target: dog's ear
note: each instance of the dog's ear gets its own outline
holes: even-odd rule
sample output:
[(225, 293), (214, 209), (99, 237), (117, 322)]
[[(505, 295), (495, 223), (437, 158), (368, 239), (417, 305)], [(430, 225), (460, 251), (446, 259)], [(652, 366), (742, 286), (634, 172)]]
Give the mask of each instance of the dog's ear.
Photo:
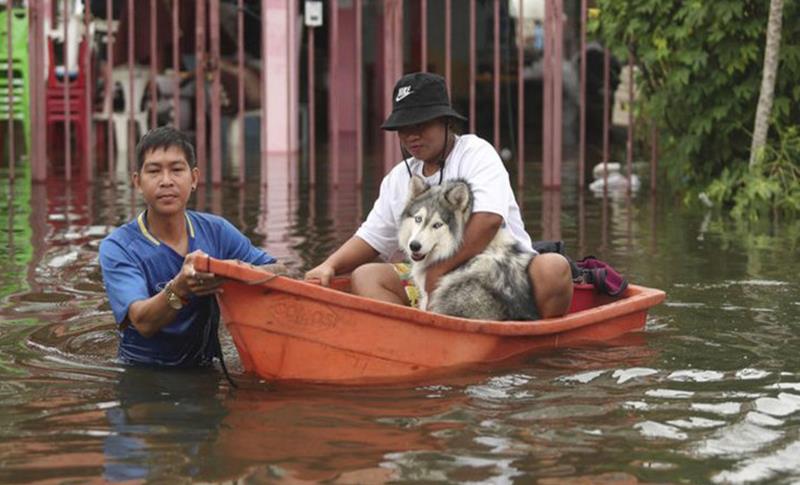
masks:
[(418, 175), (414, 175), (411, 179), (409, 184), (408, 199), (409, 201), (415, 199), (420, 195), (425, 192), (430, 188), (427, 184), (423, 178)]
[(470, 208), (472, 196), (469, 184), (463, 181), (450, 182), (445, 192), (445, 200), (455, 209), (461, 211), (466, 211)]

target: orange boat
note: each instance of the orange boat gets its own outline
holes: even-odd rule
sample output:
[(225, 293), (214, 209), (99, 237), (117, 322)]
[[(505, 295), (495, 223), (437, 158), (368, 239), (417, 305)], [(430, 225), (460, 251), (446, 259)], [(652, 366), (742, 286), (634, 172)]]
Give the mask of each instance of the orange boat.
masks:
[(536, 350), (570, 346), (583, 342), (608, 340), (643, 327), (648, 309), (664, 300), (665, 292), (630, 284), (622, 297), (614, 298), (599, 294), (590, 285), (576, 285), (571, 310), (565, 317), (528, 321), (481, 321), (435, 314), (417, 309), (368, 299), (348, 293), (350, 279), (336, 278), (330, 288), (273, 274), (245, 263), (206, 257), (196, 263), (196, 269), (229, 278), (219, 299), (223, 320), (232, 336), (245, 370), (270, 380), (296, 380), (332, 383), (384, 383), (419, 379), (448, 368), (501, 361)]

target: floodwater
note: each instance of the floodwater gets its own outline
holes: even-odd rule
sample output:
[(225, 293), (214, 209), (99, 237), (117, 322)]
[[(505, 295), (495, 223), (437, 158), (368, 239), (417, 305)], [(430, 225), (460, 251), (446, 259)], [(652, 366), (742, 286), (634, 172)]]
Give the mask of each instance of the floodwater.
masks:
[[(562, 237), (573, 255), (593, 254), (610, 262), (635, 283), (665, 289), (668, 301), (651, 311), (645, 330), (612, 343), (531, 355), (521, 363), (465, 370), (427, 382), (374, 388), (276, 385), (242, 373), (231, 341), (222, 342), (239, 389), (232, 389), (219, 370), (176, 372), (126, 369), (115, 363), (116, 337), (97, 262), (98, 241), (140, 209), (127, 184), (101, 180), (90, 186), (55, 183), (31, 187), (23, 178), (0, 183), (0, 474), (0, 483), (109, 481), (287, 483), (475, 482), (480, 483), (680, 483), (797, 483), (800, 478), (800, 275), (798, 224), (782, 221), (757, 228), (739, 226), (714, 212), (691, 211), (669, 196), (651, 197), (646, 191), (632, 198), (603, 201), (588, 194), (581, 200), (569, 186), (559, 194), (542, 194), (533, 181), (520, 197), (528, 229), (536, 239)], [(193, 206), (223, 214), (256, 242), (300, 271), (311, 267), (351, 234), (375, 197), (376, 186), (309, 189), (275, 182), (268, 189), (225, 187), (201, 193)]]

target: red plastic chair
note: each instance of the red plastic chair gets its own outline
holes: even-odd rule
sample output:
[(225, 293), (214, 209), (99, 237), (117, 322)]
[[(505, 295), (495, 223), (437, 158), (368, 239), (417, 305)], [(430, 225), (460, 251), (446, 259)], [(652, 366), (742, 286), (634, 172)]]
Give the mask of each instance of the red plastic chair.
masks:
[[(75, 79), (70, 79), (68, 96), (66, 104), (64, 98), (64, 79), (57, 76), (53, 42), (49, 39), (48, 44), (50, 58), (46, 94), (46, 118), (48, 146), (53, 146), (54, 125), (58, 123), (66, 123), (68, 112), (70, 123), (75, 125), (75, 133), (77, 137), (76, 147), (78, 155), (85, 156), (87, 148), (84, 144), (86, 131), (89, 127), (90, 120), (86, 105), (87, 98), (86, 85), (89, 74), (85, 72), (86, 58), (89, 54), (86, 40), (82, 41), (79, 46), (78, 67)], [(69, 76), (65, 61), (64, 76)]]
[[(70, 87), (77, 86), (85, 86), (87, 76), (84, 71), (85, 61), (88, 54), (88, 48), (86, 40), (82, 40), (79, 45), (78, 50), (78, 58), (77, 75), (75, 79), (70, 79)], [(52, 39), (48, 39), (49, 60), (48, 79), (48, 88), (59, 88), (63, 89), (64, 81), (57, 76), (56, 71), (56, 67), (54, 43)], [(67, 72), (66, 64), (66, 60), (64, 60), (65, 67), (64, 71)]]

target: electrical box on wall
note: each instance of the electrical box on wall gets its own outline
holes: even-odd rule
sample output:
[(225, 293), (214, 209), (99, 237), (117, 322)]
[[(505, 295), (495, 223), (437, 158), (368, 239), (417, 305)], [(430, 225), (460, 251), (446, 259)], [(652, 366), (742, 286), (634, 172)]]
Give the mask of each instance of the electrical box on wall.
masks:
[(322, 26), (323, 20), (323, 1), (315, 1), (307, 0), (305, 3), (305, 25), (308, 27), (317, 27)]

